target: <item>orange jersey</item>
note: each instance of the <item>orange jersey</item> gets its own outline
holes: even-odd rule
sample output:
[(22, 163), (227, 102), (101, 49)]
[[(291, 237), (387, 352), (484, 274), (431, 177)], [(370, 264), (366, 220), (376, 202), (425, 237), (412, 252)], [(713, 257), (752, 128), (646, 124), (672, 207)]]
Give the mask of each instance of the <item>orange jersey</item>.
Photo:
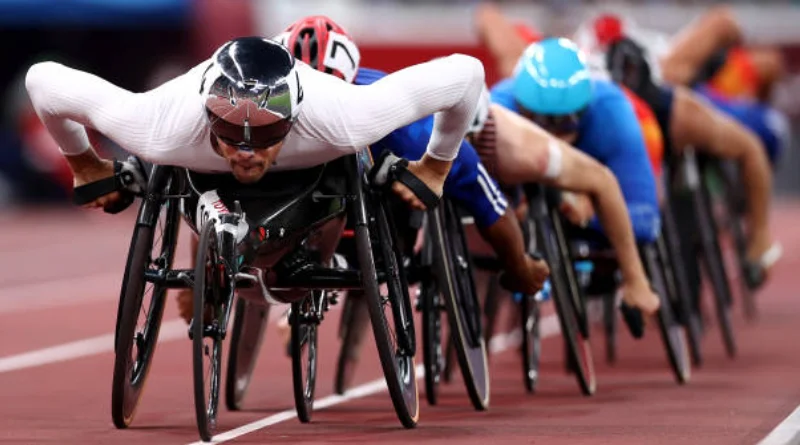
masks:
[(708, 86), (715, 92), (729, 98), (757, 98), (759, 85), (758, 74), (746, 49), (742, 48), (734, 48), (729, 51), (724, 66), (708, 81)]
[(661, 174), (664, 149), (664, 141), (662, 132), (655, 116), (649, 105), (632, 92), (625, 87), (621, 87), (634, 109), (638, 121), (643, 134), (650, 161), (657, 178)]

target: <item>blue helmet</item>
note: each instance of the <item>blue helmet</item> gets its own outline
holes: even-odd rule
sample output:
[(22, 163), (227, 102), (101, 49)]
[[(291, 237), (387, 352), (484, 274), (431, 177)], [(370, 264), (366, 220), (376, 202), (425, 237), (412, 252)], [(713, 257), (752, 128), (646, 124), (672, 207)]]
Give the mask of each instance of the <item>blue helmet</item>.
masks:
[(531, 112), (544, 115), (565, 115), (578, 112), (589, 104), (592, 96), (592, 87), (589, 70), (584, 57), (574, 42), (565, 38), (550, 38), (532, 44), (526, 48), (517, 65), (513, 82), (513, 90), (515, 98), (519, 105)]

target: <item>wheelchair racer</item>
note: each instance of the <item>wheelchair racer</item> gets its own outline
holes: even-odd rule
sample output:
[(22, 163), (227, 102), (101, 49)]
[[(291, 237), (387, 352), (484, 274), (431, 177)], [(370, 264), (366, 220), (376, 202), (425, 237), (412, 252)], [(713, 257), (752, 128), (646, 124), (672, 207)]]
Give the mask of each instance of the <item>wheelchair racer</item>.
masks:
[[(510, 289), (522, 289), (527, 293), (534, 293), (540, 289), (549, 272), (544, 261), (533, 259), (526, 254), (519, 222), (496, 182), (486, 171), (473, 147), (467, 142), (462, 140), (460, 149), (444, 185), (444, 194), (469, 212), (482, 236), (492, 247), (506, 272), (503, 284)], [(387, 75), (377, 70), (360, 67), (360, 55), (356, 45), (345, 30), (326, 16), (311, 16), (300, 19), (275, 38), (287, 47), (297, 59), (316, 69), (357, 85), (371, 85), (384, 79)], [(428, 116), (393, 131), (369, 147), (375, 159), (387, 150), (395, 155), (410, 159), (417, 159), (424, 155), (426, 145), (432, 137), (436, 119), (432, 116)], [(353, 290), (347, 294), (355, 300), (355, 316), (352, 325), (347, 328), (366, 332), (368, 321), (365, 301)], [(361, 337), (357, 335), (359, 343), (348, 345), (348, 359), (357, 362)], [(284, 337), (289, 336), (288, 323), (285, 318), (279, 323)], [(470, 125), (470, 131), (479, 123), (479, 118)], [(482, 96), (485, 101), (489, 96)]]
[[(75, 196), (81, 195), (85, 206), (115, 212), (130, 203), (128, 190), (142, 190), (145, 181), (137, 164), (100, 159), (94, 149), (101, 133), (133, 155), (151, 163), (177, 166), (200, 172), (229, 173), (242, 183), (257, 183), (268, 170), (289, 170), (309, 167), (361, 150), (399, 127), (434, 113), (436, 117), (431, 139), (420, 159), (410, 161), (405, 169), (416, 181), (392, 182), (391, 188), (412, 207), (422, 209), (436, 204), (446, 178), (470, 122), (483, 85), (483, 67), (475, 58), (453, 55), (401, 70), (370, 86), (354, 86), (317, 71), (294, 58), (282, 45), (267, 39), (249, 36), (224, 43), (211, 58), (153, 90), (138, 94), (127, 91), (93, 75), (52, 62), (34, 64), (26, 75), (26, 86), (36, 112), (58, 144), (74, 175)], [(125, 180), (132, 175), (138, 180)]]
[(735, 101), (710, 93), (708, 99), (685, 86), (670, 86), (658, 84), (660, 66), (654, 59), (658, 46), (646, 39), (655, 48), (652, 52), (627, 36), (618, 36), (606, 42), (588, 43), (587, 47), (595, 49), (592, 55), (593, 68), (602, 73), (609, 73), (617, 81), (628, 86), (652, 107), (663, 130), (669, 134), (667, 148), (680, 152), (688, 145), (716, 157), (731, 160), (739, 165), (747, 203), (747, 272), (744, 277), (748, 286), (753, 289), (760, 287), (768, 277), (768, 272), (781, 256), (781, 246), (773, 242), (769, 228), (768, 213), (771, 200), (771, 178), (770, 159), (776, 159), (783, 145), (787, 143), (788, 124), (778, 115), (767, 112), (767, 108), (752, 101)]
[[(491, 98), (501, 115), (515, 113), (529, 120), (604, 164), (615, 176), (623, 195), (636, 241), (653, 243), (660, 233), (660, 218), (655, 177), (634, 111), (621, 89), (609, 81), (591, 77), (582, 55), (575, 44), (567, 39), (550, 38), (529, 46), (519, 60), (515, 76), (501, 81), (491, 89)], [(640, 262), (633, 238), (627, 239), (628, 233), (617, 231), (593, 217), (589, 224), (593, 229), (604, 230), (613, 246), (622, 245), (624, 249), (616, 248), (625, 285), (630, 285), (632, 279), (637, 287), (649, 285)], [(658, 297), (651, 292), (631, 292), (623, 286), (623, 302), (647, 314), (655, 312), (659, 305)], [(498, 121), (497, 135), (503, 135), (503, 128)], [(586, 214), (591, 215), (591, 209), (585, 209)]]
[[(457, 202), (470, 212), (485, 239), (495, 248), (506, 272), (504, 284), (517, 291), (534, 293), (540, 289), (549, 272), (545, 261), (538, 261), (526, 255), (518, 222), (507, 205), (507, 201), (492, 178), (486, 173), (472, 147), (462, 141), (460, 148), (444, 184), (443, 193)], [(297, 60), (321, 72), (330, 74), (352, 84), (360, 63), (360, 55), (357, 47), (345, 30), (326, 16), (308, 16), (288, 26), (285, 32), (273, 39), (290, 49)], [(430, 138), (434, 133), (434, 118), (430, 115), (422, 120), (393, 131), (381, 140), (369, 146), (376, 160), (386, 148), (397, 156), (411, 160), (417, 160), (423, 157)], [(188, 323), (192, 315), (192, 290), (184, 289), (178, 293), (179, 312)], [(279, 324), (288, 336), (288, 321), (284, 316)], [(358, 81), (355, 85), (367, 85), (376, 82), (379, 77), (371, 77), (369, 82)], [(196, 249), (194, 239), (192, 247)]]
[[(755, 119), (751, 109), (741, 124), (724, 112), (719, 111), (696, 93), (686, 87), (656, 87), (649, 78), (649, 71), (643, 78), (624, 81), (618, 71), (614, 80), (629, 87), (636, 96), (646, 102), (655, 113), (662, 131), (666, 137), (664, 150), (682, 150), (687, 144), (720, 158), (734, 160), (739, 166), (749, 205), (747, 217), (748, 233), (747, 259), (749, 272), (745, 277), (750, 288), (760, 287), (768, 276), (768, 272), (781, 255), (780, 244), (773, 244), (768, 223), (768, 213), (771, 190), (771, 174), (765, 150), (774, 158), (788, 139), (782, 131), (787, 126), (773, 114)], [(501, 70), (508, 66), (512, 53), (525, 45), (523, 38), (514, 29), (496, 7), (485, 6), (478, 10), (477, 23), (479, 35), (493, 53)], [(576, 34), (579, 46), (587, 52), (590, 69), (599, 76), (608, 77), (607, 60), (608, 43), (619, 37), (619, 31), (608, 25), (598, 26), (582, 25)], [(639, 38), (647, 42), (652, 51), (637, 50), (641, 57), (653, 63), (654, 77), (659, 78), (659, 66), (654, 54), (664, 54), (669, 43), (662, 35), (637, 28), (632, 28)], [(751, 125), (750, 131), (742, 125)], [(746, 113), (738, 110), (740, 116)]]
[(604, 14), (581, 26), (575, 34), (581, 46), (603, 58), (608, 46), (625, 36), (644, 48), (655, 82), (676, 85), (692, 86), (695, 92), (710, 102), (713, 107), (745, 126), (758, 136), (767, 152), (770, 162), (774, 165), (781, 152), (789, 143), (788, 120), (783, 114), (768, 104), (774, 84), (781, 77), (783, 70), (783, 60), (776, 50), (768, 48), (744, 48), (737, 45), (743, 38), (741, 30), (727, 7), (715, 7), (681, 30), (671, 41), (657, 33), (641, 29), (633, 23), (611, 14)]
[[(630, 251), (632, 255), (621, 255), (621, 261), (634, 263), (627, 271), (624, 287), (627, 298), (635, 305), (653, 295), (637, 254), (631, 227), (622, 194), (614, 176), (597, 161), (550, 135), (533, 124), (517, 116), (511, 127), (506, 127), (501, 134), (509, 137), (500, 138), (508, 156), (488, 159), (499, 159), (508, 165), (525, 167), (515, 170), (504, 169), (503, 181), (540, 182), (591, 195), (610, 231), (621, 235), (611, 240), (617, 249)], [(318, 17), (303, 19), (292, 25), (278, 38), (300, 59), (322, 71), (356, 83), (373, 83), (386, 75), (374, 69), (359, 68), (357, 72), (351, 70), (359, 65), (346, 60), (339, 62), (330, 60), (332, 39), (339, 41), (338, 47), (356, 47), (344, 31), (329, 19)], [(445, 194), (451, 193), (454, 200), (459, 201), (474, 215), (477, 226), (499, 226), (504, 217), (519, 224), (509, 211), (499, 218), (488, 189), (495, 190), (495, 181), (488, 175), (470, 143), (464, 141), (445, 184)], [(376, 154), (385, 149), (413, 158), (421, 155), (430, 136), (434, 118), (428, 117), (396, 130), (371, 147)], [(484, 127), (494, 125), (494, 106), (490, 107), (488, 91), (481, 98), (474, 122), (470, 127), (470, 136), (480, 135), (484, 138), (494, 131)], [(355, 317), (348, 329), (366, 330), (368, 320), (365, 305), (358, 303), (355, 307)], [(361, 336), (356, 336), (356, 343), (345, 348), (348, 360), (358, 361)], [(501, 258), (504, 254), (502, 249), (521, 249), (523, 245), (513, 246), (499, 244), (486, 237)], [(506, 111), (506, 115), (514, 119), (513, 113)], [(489, 180), (487, 188), (482, 182)], [(485, 235), (488, 230), (484, 228), (481, 232)], [(499, 118), (504, 124), (508, 119)], [(517, 145), (508, 147), (512, 141)], [(495, 165), (486, 167), (491, 171)], [(584, 217), (575, 213), (576, 218)]]

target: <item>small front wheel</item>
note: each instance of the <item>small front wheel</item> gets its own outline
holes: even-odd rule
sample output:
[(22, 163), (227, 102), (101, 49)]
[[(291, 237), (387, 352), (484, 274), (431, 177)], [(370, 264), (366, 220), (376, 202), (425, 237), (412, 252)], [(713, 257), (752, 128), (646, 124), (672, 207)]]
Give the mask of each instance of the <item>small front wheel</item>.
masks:
[(313, 410), (314, 398), (317, 370), (317, 337), (319, 316), (316, 312), (316, 308), (322, 308), (321, 301), (325, 297), (323, 291), (313, 291), (309, 296), (299, 302), (292, 303), (289, 319), (291, 327), (291, 340), (290, 344), (292, 363), (292, 374), (294, 398), (298, 417), (302, 423), (310, 422)]
[(210, 441), (216, 427), (218, 410), (221, 362), (222, 358), (222, 324), (225, 319), (225, 305), (229, 303), (224, 299), (225, 268), (218, 250), (217, 236), (213, 220), (209, 221), (203, 227), (200, 233), (194, 276), (194, 312), (190, 330), (193, 343), (193, 360), (194, 392), (197, 426), (202, 441)]

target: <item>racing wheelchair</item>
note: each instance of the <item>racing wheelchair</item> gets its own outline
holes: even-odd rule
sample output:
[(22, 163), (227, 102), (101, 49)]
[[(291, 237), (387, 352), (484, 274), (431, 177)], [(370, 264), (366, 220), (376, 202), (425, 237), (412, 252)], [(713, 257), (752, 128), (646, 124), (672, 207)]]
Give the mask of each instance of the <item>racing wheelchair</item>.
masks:
[[(464, 210), (445, 197), (436, 208), (426, 212), (414, 211), (407, 215), (407, 208), (398, 210), (395, 214), (404, 248), (409, 285), (417, 285), (415, 309), (421, 314), (425, 394), (430, 405), (438, 404), (438, 386), (445, 368), (445, 357), (443, 353), (443, 340), (448, 340), (452, 350), (451, 360), (458, 361), (470, 401), (476, 410), (487, 410), (490, 398), (490, 388), (487, 350), (482, 331), (481, 312), (474, 280), (471, 256), (468, 250), (464, 222)], [(342, 311), (339, 334), (341, 343), (335, 378), (335, 392), (343, 395), (352, 378), (357, 358), (351, 357), (362, 334), (358, 326), (361, 295), (349, 295)], [(347, 243), (342, 243), (339, 250), (347, 257), (353, 257)], [(422, 241), (418, 249), (414, 249), (418, 235)], [(441, 317), (446, 314), (446, 324)], [(401, 228), (403, 221), (409, 221)]]
[[(367, 176), (372, 163), (368, 150), (309, 169), (269, 173), (256, 186), (248, 187), (236, 182), (230, 175), (208, 176), (169, 166), (153, 166), (139, 208), (122, 285), (115, 336), (115, 361), (112, 394), (112, 418), (119, 429), (131, 425), (154, 354), (168, 288), (193, 288), (194, 311), (188, 334), (193, 344), (193, 368), (196, 421), (201, 439), (209, 442), (215, 429), (219, 401), (222, 349), (235, 299), (257, 308), (273, 303), (290, 303), (293, 337), (293, 376), (296, 406), (301, 420), (311, 414), (316, 373), (316, 328), (334, 290), (360, 289), (364, 292), (383, 371), (396, 413), (403, 426), (413, 428), (418, 420), (418, 393), (414, 362), (415, 332), (403, 262), (390, 209), (382, 187), (371, 186)], [(200, 238), (194, 269), (172, 269), (179, 222), (182, 217)], [(359, 270), (340, 268), (331, 261), (347, 218), (353, 221)], [(259, 342), (260, 337), (241, 331), (236, 341)], [(244, 361), (240, 375), (249, 376), (253, 365)], [(380, 284), (385, 282), (388, 293), (380, 292)]]
[[(521, 222), (528, 254), (545, 259), (550, 269), (549, 284), (562, 337), (564, 341), (564, 350), (569, 372), (573, 373), (583, 396), (592, 396), (596, 391), (596, 379), (593, 356), (590, 344), (585, 302), (577, 283), (568, 249), (568, 241), (561, 216), (549, 197), (553, 191), (539, 184), (526, 184), (521, 187), (527, 207), (527, 215)], [(528, 392), (534, 392), (540, 378), (541, 346), (541, 307), (543, 292), (532, 295), (516, 295), (522, 338), (520, 349), (522, 361), (523, 384)], [(487, 325), (487, 337), (492, 336), (502, 293), (498, 281), (489, 279), (484, 309)], [(491, 272), (498, 270), (496, 258), (476, 257), (476, 267)]]
[[(695, 324), (700, 323), (700, 268), (697, 260), (701, 259), (712, 289), (717, 318), (727, 355), (732, 359), (738, 353), (731, 319), (732, 295), (719, 240), (719, 227), (714, 217), (712, 196), (708, 179), (719, 162), (708, 157), (699, 155), (689, 146), (680, 155), (671, 149), (671, 140), (665, 137), (666, 170), (664, 176), (671, 182), (666, 188), (669, 206), (676, 220), (696, 222), (678, 226), (677, 234), (679, 247), (687, 276), (694, 308), (689, 318)], [(607, 63), (614, 81), (624, 85), (648, 103), (655, 113), (663, 133), (669, 135), (672, 106), (669, 91), (655, 85), (644, 51), (639, 45), (626, 37), (611, 45), (607, 54)], [(736, 187), (726, 187), (727, 197), (728, 214), (736, 246), (738, 261), (744, 278), (743, 293), (746, 312), (750, 317), (754, 316), (755, 310), (751, 289), (757, 285), (758, 277), (750, 277), (752, 272), (745, 262), (744, 237), (740, 216), (743, 210), (743, 201), (738, 200)]]

